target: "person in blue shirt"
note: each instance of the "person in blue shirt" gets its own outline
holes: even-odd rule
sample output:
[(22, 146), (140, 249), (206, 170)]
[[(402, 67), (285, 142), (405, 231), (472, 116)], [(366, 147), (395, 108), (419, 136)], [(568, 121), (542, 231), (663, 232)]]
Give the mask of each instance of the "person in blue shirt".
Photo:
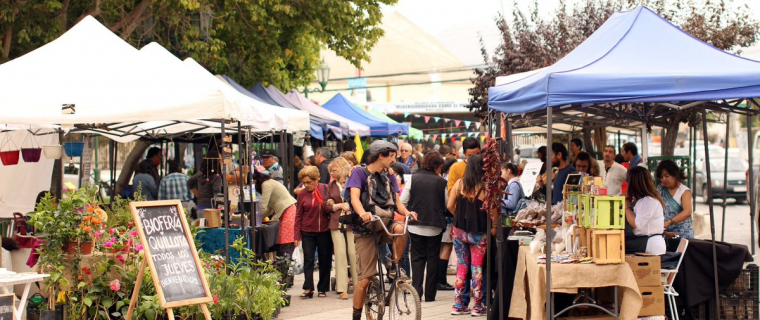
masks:
[(552, 143), (552, 165), (558, 169), (553, 180), (552, 197), (552, 205), (559, 203), (562, 199), (563, 187), (568, 175), (576, 170), (568, 161), (568, 149), (561, 143)]

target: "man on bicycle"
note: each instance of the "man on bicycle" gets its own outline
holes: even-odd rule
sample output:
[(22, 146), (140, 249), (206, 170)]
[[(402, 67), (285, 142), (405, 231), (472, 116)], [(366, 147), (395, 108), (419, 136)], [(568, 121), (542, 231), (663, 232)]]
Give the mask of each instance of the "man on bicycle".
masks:
[[(399, 199), (397, 180), (388, 177), (387, 171), (396, 160), (397, 150), (395, 145), (386, 141), (379, 140), (372, 143), (369, 148), (367, 161), (368, 165), (364, 168), (354, 168), (345, 188), (350, 191), (350, 201), (353, 211), (361, 221), (354, 229), (359, 283), (355, 287), (353, 303), (353, 320), (361, 319), (361, 314), (371, 277), (377, 275), (377, 258), (376, 247), (379, 241), (386, 243), (391, 243), (391, 237), (387, 235), (381, 225), (371, 224), (364, 224), (372, 219), (374, 214), (383, 218), (382, 223), (386, 223), (390, 232), (396, 234), (400, 234), (404, 232), (403, 226), (392, 219), (394, 211), (402, 215), (417, 218), (416, 212), (409, 212)], [(394, 237), (393, 242), (393, 261), (399, 262), (407, 241), (407, 237)]]

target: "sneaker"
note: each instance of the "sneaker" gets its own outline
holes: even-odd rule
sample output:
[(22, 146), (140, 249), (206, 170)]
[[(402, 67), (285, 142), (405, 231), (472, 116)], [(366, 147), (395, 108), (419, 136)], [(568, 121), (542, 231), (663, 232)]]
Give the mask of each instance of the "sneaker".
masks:
[(451, 315), (465, 315), (471, 312), (467, 307), (460, 307), (462, 308), (453, 307), (451, 313)]
[(473, 308), (471, 312), (471, 316), (476, 317), (483, 316), (487, 316), (487, 310), (486, 312), (485, 308), (479, 307), (475, 307), (477, 308)]

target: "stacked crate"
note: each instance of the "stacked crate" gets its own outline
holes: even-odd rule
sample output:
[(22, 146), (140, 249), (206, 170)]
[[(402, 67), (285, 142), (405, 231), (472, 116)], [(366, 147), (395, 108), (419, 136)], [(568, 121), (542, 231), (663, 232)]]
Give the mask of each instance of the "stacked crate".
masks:
[(599, 196), (584, 194), (579, 197), (580, 201), (579, 222), (582, 228), (581, 232), (582, 242), (588, 245), (589, 258), (591, 256), (596, 264), (612, 264), (625, 262), (625, 237), (624, 233), (625, 217), (625, 198), (621, 196)]

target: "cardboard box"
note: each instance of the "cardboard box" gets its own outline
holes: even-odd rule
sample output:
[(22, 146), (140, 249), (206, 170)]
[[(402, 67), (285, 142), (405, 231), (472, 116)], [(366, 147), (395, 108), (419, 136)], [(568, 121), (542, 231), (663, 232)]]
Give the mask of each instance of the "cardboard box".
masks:
[(639, 287), (644, 287), (657, 286), (661, 285), (661, 258), (658, 256), (648, 256), (626, 255), (625, 259), (632, 271)]
[(639, 287), (640, 292), (642, 296), (642, 307), (639, 313), (638, 317), (655, 316), (665, 315), (665, 307), (664, 290), (663, 286), (652, 286), (650, 287)]

